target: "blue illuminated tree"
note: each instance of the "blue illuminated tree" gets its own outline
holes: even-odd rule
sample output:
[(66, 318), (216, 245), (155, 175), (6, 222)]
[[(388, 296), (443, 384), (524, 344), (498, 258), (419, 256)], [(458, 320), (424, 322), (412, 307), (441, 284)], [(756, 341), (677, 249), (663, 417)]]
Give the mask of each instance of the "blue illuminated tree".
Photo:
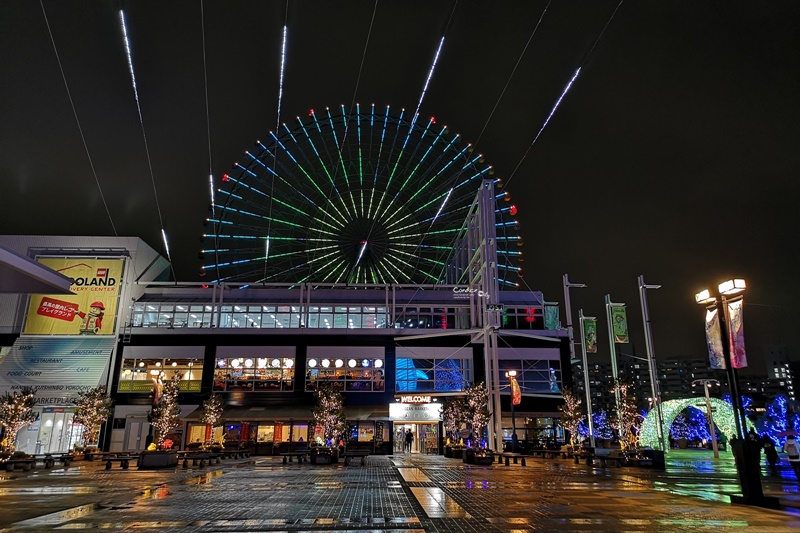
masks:
[(690, 437), (689, 425), (683, 411), (677, 415), (672, 424), (670, 428), (670, 434), (674, 440), (684, 439), (689, 439)]
[(791, 430), (800, 430), (800, 416), (791, 409), (790, 402), (786, 395), (782, 394), (775, 397), (770, 403), (766, 405), (765, 412), (755, 423), (759, 435), (765, 433), (782, 446), (785, 440), (785, 436), (777, 436), (777, 434)]
[[(592, 413), (592, 421), (596, 439), (609, 440), (613, 438), (614, 434), (613, 429), (610, 423), (608, 415), (604, 410)], [(586, 437), (589, 435), (588, 424), (585, 419), (580, 422), (578, 429), (579, 436)]]
[(689, 408), (684, 412), (687, 420), (688, 439), (693, 440), (698, 439), (704, 441), (710, 440), (710, 436), (707, 419), (705, 413), (701, 410), (697, 408)]

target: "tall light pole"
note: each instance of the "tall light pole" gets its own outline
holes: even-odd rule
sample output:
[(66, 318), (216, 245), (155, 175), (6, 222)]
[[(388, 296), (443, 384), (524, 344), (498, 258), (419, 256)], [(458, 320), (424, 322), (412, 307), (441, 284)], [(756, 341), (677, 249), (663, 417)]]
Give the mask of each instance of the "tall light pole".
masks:
[(587, 412), (587, 423), (589, 432), (590, 444), (592, 448), (596, 448), (595, 440), (595, 436), (592, 416), (593, 414), (591, 401), (590, 382), (588, 368), (587, 347), (586, 345), (585, 330), (583, 322), (585, 318), (593, 321), (594, 317), (587, 317), (583, 315), (583, 311), (582, 308), (579, 312), (579, 317), (581, 324), (581, 336), (582, 358), (586, 402)]
[(713, 410), (710, 401), (709, 388), (715, 385), (719, 386), (720, 384), (718, 380), (714, 379), (697, 379), (692, 382), (692, 386), (701, 385), (704, 387), (707, 419), (712, 442), (712, 447), (715, 458), (719, 458), (719, 451), (713, 419)]
[(515, 412), (514, 389), (512, 381), (516, 379), (517, 374), (516, 370), (510, 370), (505, 373), (505, 377), (509, 379), (510, 385), (510, 404), (511, 408), (512, 430), (512, 435), (511, 439), (512, 447), (512, 453), (516, 453), (516, 447), (518, 439), (516, 435)]
[(651, 391), (656, 412), (657, 428), (657, 433), (662, 452), (667, 450), (663, 428), (663, 418), (661, 406), (661, 399), (660, 388), (658, 380), (657, 363), (655, 359), (650, 318), (646, 293), (647, 289), (659, 289), (661, 285), (647, 285), (642, 274), (638, 278), (640, 301), (644, 326), (645, 339), (651, 385)]
[[(746, 288), (745, 279), (732, 279), (718, 285), (716, 296), (706, 289), (694, 295), (696, 302), (706, 307), (707, 311), (706, 332), (709, 355), (715, 360), (721, 355), (721, 365), (727, 370), (737, 434), (737, 438), (731, 442), (738, 475), (742, 491), (742, 497), (730, 496), (732, 502), (774, 508), (778, 508), (778, 498), (764, 496), (761, 482), (760, 461), (760, 447), (758, 442), (751, 441), (745, 437), (747, 422), (742, 404), (735, 364), (739, 366), (747, 366), (743, 348), (741, 353), (734, 353), (739, 341), (743, 342), (743, 336), (740, 340), (733, 337), (737, 330), (731, 323), (729, 305), (741, 304), (742, 294)], [(717, 321), (709, 320), (709, 315), (713, 316), (715, 310)]]
[(565, 299), (566, 323), (568, 332), (571, 363), (577, 362), (575, 356), (574, 328), (572, 324), (571, 303), (569, 289), (573, 287), (578, 288), (584, 288), (588, 285), (580, 283), (571, 283), (568, 278), (568, 274), (563, 274), (563, 283)]

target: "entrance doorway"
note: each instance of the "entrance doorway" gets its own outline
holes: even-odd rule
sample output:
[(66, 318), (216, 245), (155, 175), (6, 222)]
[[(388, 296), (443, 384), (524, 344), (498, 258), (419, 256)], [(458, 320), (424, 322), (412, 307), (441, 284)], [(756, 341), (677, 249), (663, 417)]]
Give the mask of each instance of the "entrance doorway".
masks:
[(404, 453), (405, 435), (409, 429), (413, 437), (411, 449), (411, 453), (429, 453), (438, 454), (439, 426), (437, 422), (431, 423), (395, 423), (394, 428), (394, 453)]

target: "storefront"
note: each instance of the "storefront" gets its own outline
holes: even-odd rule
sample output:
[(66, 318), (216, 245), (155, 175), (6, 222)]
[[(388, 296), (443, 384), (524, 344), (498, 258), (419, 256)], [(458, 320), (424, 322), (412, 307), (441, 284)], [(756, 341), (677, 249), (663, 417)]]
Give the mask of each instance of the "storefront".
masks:
[(393, 424), (393, 453), (400, 453), (407, 452), (416, 453), (439, 454), (442, 446), (441, 438), (442, 432), (441, 421), (442, 405), (435, 396), (427, 395), (402, 395), (395, 398), (395, 402), (389, 405), (389, 417)]

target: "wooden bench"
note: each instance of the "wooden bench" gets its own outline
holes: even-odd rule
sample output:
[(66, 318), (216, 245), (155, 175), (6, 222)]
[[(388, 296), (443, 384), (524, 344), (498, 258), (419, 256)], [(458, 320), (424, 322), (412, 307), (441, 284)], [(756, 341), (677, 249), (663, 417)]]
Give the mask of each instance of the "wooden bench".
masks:
[(309, 452), (307, 451), (293, 451), (289, 452), (284, 452), (279, 454), (283, 459), (282, 461), (284, 465), (288, 462), (292, 462), (294, 457), (297, 457), (299, 463), (301, 463), (308, 460), (308, 456)]
[(123, 470), (127, 470), (132, 460), (138, 460), (139, 456), (138, 454), (120, 453), (118, 454), (110, 454), (105, 456), (106, 461), (105, 468), (106, 470), (110, 470), (112, 467), (114, 462), (119, 462), (120, 466)]
[(35, 458), (23, 458), (19, 459), (9, 459), (0, 463), (4, 467), (6, 471), (12, 471), (16, 469), (21, 469), (25, 471), (29, 471), (36, 467), (35, 466), (37, 461)]
[(364, 466), (366, 457), (369, 455), (369, 451), (365, 450), (352, 450), (350, 451), (346, 451), (343, 453), (344, 461), (344, 465), (348, 466), (352, 459), (357, 458), (360, 460), (360, 465)]
[(634, 457), (628, 458), (627, 464), (631, 466), (642, 467), (652, 467), (653, 463), (653, 459), (648, 457), (643, 457), (638, 456)]
[(526, 467), (526, 459), (528, 455), (517, 453), (504, 452), (496, 454), (498, 457), (498, 464), (502, 464), (504, 459), (505, 466), (510, 466), (510, 460), (514, 459), (513, 460), (513, 464), (518, 464), (518, 461), (521, 460), (521, 466)]

